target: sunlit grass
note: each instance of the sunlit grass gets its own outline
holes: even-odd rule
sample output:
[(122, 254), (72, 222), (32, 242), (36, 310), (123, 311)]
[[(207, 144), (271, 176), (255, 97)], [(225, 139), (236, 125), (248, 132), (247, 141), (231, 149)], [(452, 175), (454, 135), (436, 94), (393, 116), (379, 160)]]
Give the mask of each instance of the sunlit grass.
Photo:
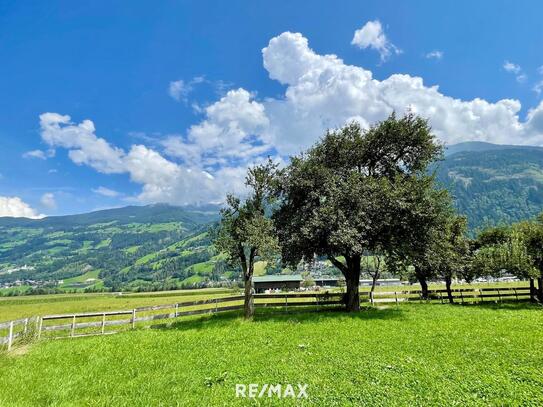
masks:
[[(0, 406), (52, 405), (103, 405), (130, 406), (187, 405), (191, 406), (248, 405), (247, 400), (235, 399), (235, 383), (308, 383), (309, 404), (325, 406), (361, 405), (543, 405), (543, 337), (543, 309), (526, 303), (505, 305), (457, 306), (434, 304), (413, 304), (377, 309), (366, 309), (356, 315), (338, 312), (271, 314), (261, 309), (253, 322), (245, 322), (236, 314), (183, 319), (173, 325), (157, 329), (140, 329), (111, 336), (45, 341), (32, 346), (25, 355), (0, 357)], [(268, 399), (260, 399), (262, 405), (272, 404)]]

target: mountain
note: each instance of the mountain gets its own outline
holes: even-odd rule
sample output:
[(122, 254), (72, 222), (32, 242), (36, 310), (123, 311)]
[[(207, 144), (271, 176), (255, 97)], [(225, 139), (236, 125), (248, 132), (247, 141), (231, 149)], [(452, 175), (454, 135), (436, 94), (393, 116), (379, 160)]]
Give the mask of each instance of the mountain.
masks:
[(447, 147), (445, 160), (439, 163), (436, 168), (437, 180), (450, 191), (459, 212), (468, 216), (469, 226), (472, 231), (488, 226), (503, 223), (511, 223), (519, 220), (531, 218), (543, 211), (543, 147), (500, 145), (478, 142), (469, 142)]
[(221, 259), (210, 249), (210, 239), (207, 232), (210, 224), (219, 219), (219, 207), (210, 205), (201, 207), (178, 207), (160, 204), (145, 206), (132, 206), (77, 215), (50, 217), (34, 220), (23, 218), (0, 218), (0, 283), (8, 283), (18, 280), (35, 280), (32, 284), (61, 281), (62, 288), (85, 288), (100, 289), (104, 284), (109, 287), (148, 286), (169, 279), (170, 285), (193, 286), (210, 277), (215, 263)]
[[(51, 217), (35, 220), (23, 218), (0, 218), (0, 286), (22, 279), (31, 285), (47, 285), (65, 290), (76, 289), (98, 290), (104, 287), (115, 289), (156, 289), (166, 287), (194, 287), (206, 282), (228, 279), (237, 276), (237, 271), (227, 267), (222, 256), (212, 250), (208, 227), (219, 219), (219, 207), (211, 205), (196, 207), (178, 207), (160, 204), (145, 206), (131, 206), (76, 215)], [(469, 142), (450, 146), (446, 150), (445, 159), (434, 167), (437, 181), (450, 191), (459, 212), (468, 216), (471, 233), (485, 226), (531, 218), (543, 211), (543, 147), (497, 145), (479, 142)]]

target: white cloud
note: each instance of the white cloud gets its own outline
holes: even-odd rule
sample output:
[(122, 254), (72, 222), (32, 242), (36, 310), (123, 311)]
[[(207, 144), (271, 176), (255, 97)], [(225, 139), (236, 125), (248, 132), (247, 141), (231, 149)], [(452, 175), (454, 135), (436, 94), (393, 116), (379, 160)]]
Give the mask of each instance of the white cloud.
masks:
[(195, 85), (201, 83), (205, 82), (205, 77), (199, 76), (194, 78), (188, 82), (181, 80), (172, 81), (169, 83), (168, 92), (171, 97), (177, 101), (182, 101), (186, 103), (188, 100), (188, 96), (193, 89)]
[(444, 54), (444, 52), (439, 50), (433, 50), (435, 51), (428, 52), (425, 56), (426, 59), (431, 59), (440, 60), (443, 58)]
[(543, 103), (529, 111), (524, 119), (520, 119), (521, 104), (518, 100), (506, 99), (490, 102), (480, 98), (462, 100), (445, 95), (435, 86), (426, 86), (422, 78), (403, 74), (395, 74), (383, 80), (374, 79), (371, 71), (358, 66), (348, 65), (335, 55), (319, 55), (310, 48), (307, 39), (298, 33), (287, 32), (271, 39), (263, 51), (263, 64), (270, 77), (287, 86), (282, 97), (257, 100), (255, 94), (241, 88), (229, 91), (214, 103), (203, 109), (204, 118), (183, 134), (170, 136), (161, 141), (164, 155), (157, 149), (138, 143), (126, 151), (97, 136), (93, 122), (86, 120), (78, 124), (71, 122), (70, 117), (52, 113), (41, 115), (42, 137), (51, 147), (63, 147), (69, 149), (69, 156), (75, 163), (88, 165), (103, 173), (126, 173), (133, 182), (142, 186), (141, 192), (134, 198), (142, 202), (166, 202), (178, 204), (221, 201), (227, 192), (243, 192), (243, 180), (247, 166), (269, 154), (279, 159), (298, 153), (318, 140), (327, 129), (341, 126), (352, 120), (358, 120), (364, 127), (386, 118), (393, 110), (401, 114), (408, 109), (428, 119), (436, 136), (447, 144), (475, 140), (497, 143), (543, 145)]
[(0, 217), (24, 217), (29, 218), (36, 219), (44, 217), (44, 215), (40, 215), (36, 210), (32, 208), (18, 197), (10, 197), (0, 196)]
[(517, 74), (521, 72), (521, 67), (518, 65), (508, 61), (505, 61), (503, 65), (503, 69), (507, 71), (512, 73)]
[(262, 134), (269, 124), (265, 111), (264, 105), (255, 101), (254, 96), (244, 89), (240, 88), (236, 90), (231, 90), (217, 102), (205, 108), (205, 119), (198, 124), (191, 126), (188, 131), (186, 139), (180, 136), (171, 136), (165, 139), (163, 144), (168, 155), (180, 158), (192, 165), (225, 163), (230, 159), (245, 160), (264, 153), (271, 148), (262, 139), (256, 140), (254, 136)]
[(43, 194), (40, 200), (41, 204), (48, 209), (56, 209), (57, 205), (55, 198), (55, 195), (52, 193), (47, 193)]
[(517, 81), (517, 82), (521, 83), (525, 81), (527, 79), (527, 75), (523, 73), (522, 68), (518, 65), (506, 60), (503, 65), (503, 69), (508, 72), (514, 74)]
[[(220, 202), (228, 191), (239, 192), (243, 179), (246, 166), (239, 167), (225, 164), (213, 175), (196, 164), (189, 163), (184, 167), (165, 158), (158, 152), (143, 145), (133, 145), (128, 152), (111, 145), (104, 139), (96, 136), (93, 122), (87, 119), (78, 124), (72, 122), (69, 116), (52, 113), (45, 113), (40, 116), (42, 139), (50, 145), (69, 149), (69, 157), (77, 164), (85, 164), (103, 173), (127, 173), (133, 182), (142, 185), (142, 192), (135, 198), (141, 202), (166, 202), (176, 204), (184, 204), (204, 202)], [(228, 117), (233, 121), (224, 124), (231, 126), (229, 135), (242, 131), (256, 121), (250, 113), (247, 117), (236, 117), (234, 112), (226, 113), (221, 104), (208, 108), (209, 115), (220, 123)], [(230, 178), (234, 173), (238, 178)]]
[(365, 127), (385, 118), (393, 111), (403, 113), (409, 108), (416, 113), (428, 118), (436, 135), (445, 142), (452, 143), (469, 140), (476, 140), (500, 143), (524, 144), (531, 143), (542, 144), (543, 135), (531, 126), (529, 117), (523, 122), (519, 120), (520, 101), (505, 98), (494, 103), (478, 98), (466, 101), (443, 95), (437, 86), (426, 86), (421, 78), (403, 74), (395, 74), (381, 81), (374, 79), (371, 71), (359, 67), (346, 64), (335, 55), (319, 55), (309, 48), (307, 40), (301, 34), (288, 32), (271, 39), (268, 46), (263, 49), (264, 66), (269, 72), (270, 77), (288, 85), (283, 99), (268, 99), (264, 101), (265, 110), (270, 122), (268, 138), (281, 154), (292, 154), (312, 144), (326, 129), (343, 125), (349, 120), (356, 119)]
[(113, 190), (102, 186), (97, 187), (99, 188), (93, 189), (92, 188), (92, 192), (93, 192), (100, 195), (108, 197), (117, 197), (121, 195), (118, 191)]
[(46, 151), (41, 150), (37, 149), (38, 150), (33, 150), (23, 153), (22, 157), (25, 158), (36, 158), (44, 160), (55, 156), (55, 151), (54, 149), (50, 149)]
[(351, 44), (356, 46), (362, 49), (371, 48), (380, 53), (381, 61), (385, 61), (393, 54), (399, 54), (403, 52), (388, 40), (384, 32), (380, 20), (368, 21), (363, 27), (355, 31)]
[(40, 115), (41, 136), (44, 141), (53, 147), (63, 147), (69, 149), (69, 157), (77, 164), (85, 164), (90, 166), (103, 173), (118, 173), (123, 172), (123, 164), (122, 160), (123, 152), (121, 149), (111, 146), (105, 139), (96, 137), (95, 132), (94, 123), (89, 120), (85, 120), (79, 124), (75, 124), (70, 121), (70, 116), (53, 113), (45, 113)]

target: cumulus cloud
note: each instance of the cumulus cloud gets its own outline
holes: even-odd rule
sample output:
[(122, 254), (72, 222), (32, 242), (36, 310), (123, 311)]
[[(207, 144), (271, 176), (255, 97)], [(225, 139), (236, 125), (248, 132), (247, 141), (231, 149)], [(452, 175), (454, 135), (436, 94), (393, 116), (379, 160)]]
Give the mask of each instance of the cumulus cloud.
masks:
[(362, 49), (371, 48), (375, 50), (379, 53), (382, 62), (386, 61), (392, 54), (400, 54), (402, 51), (389, 41), (385, 34), (380, 21), (377, 20), (367, 22), (362, 28), (355, 31), (351, 44), (356, 46)]
[(520, 101), (505, 98), (494, 103), (478, 98), (471, 100), (462, 100), (443, 95), (437, 86), (426, 86), (422, 78), (403, 74), (395, 74), (381, 81), (373, 78), (372, 72), (361, 67), (348, 65), (335, 55), (319, 55), (310, 48), (307, 39), (298, 33), (286, 32), (270, 40), (269, 45), (263, 49), (264, 67), (268, 70), (270, 77), (288, 85), (283, 99), (268, 99), (264, 103), (270, 123), (268, 138), (282, 154), (292, 154), (311, 144), (328, 128), (341, 126), (354, 119), (367, 126), (385, 118), (393, 111), (402, 113), (409, 109), (429, 119), (435, 134), (447, 144), (470, 140), (476, 140), (500, 143), (524, 144), (531, 143), (541, 144), (543, 140), (541, 132), (535, 128), (529, 115), (524, 122), (519, 119)]
[(264, 153), (271, 148), (261, 139), (255, 139), (255, 135), (262, 134), (269, 125), (269, 121), (265, 113), (264, 105), (255, 101), (254, 95), (241, 88), (236, 90), (231, 90), (217, 102), (205, 108), (205, 119), (199, 123), (190, 127), (185, 138), (178, 136), (170, 136), (163, 141), (166, 153), (171, 156), (181, 158), (186, 163), (193, 165), (205, 164), (203, 165), (224, 164), (233, 159), (243, 161)]
[(52, 193), (46, 193), (41, 196), (40, 203), (45, 207), (48, 209), (56, 209), (57, 205), (55, 197), (56, 196)]
[(443, 58), (444, 54), (444, 52), (439, 50), (435, 50), (425, 54), (425, 58), (427, 59), (431, 59), (440, 60)]
[(394, 111), (401, 114), (408, 109), (428, 119), (436, 136), (447, 144), (471, 140), (499, 143), (543, 145), (543, 102), (530, 110), (524, 118), (520, 119), (521, 104), (518, 100), (504, 99), (492, 102), (477, 98), (468, 101), (444, 95), (437, 86), (427, 86), (422, 78), (405, 74), (395, 74), (382, 80), (375, 79), (371, 71), (358, 66), (348, 65), (335, 55), (321, 55), (311, 49), (307, 39), (300, 33), (285, 32), (271, 39), (262, 51), (264, 67), (271, 78), (285, 85), (285, 93), (281, 97), (258, 99), (256, 94), (242, 88), (230, 90), (215, 102), (202, 110), (203, 118), (180, 135), (166, 137), (158, 147), (136, 144), (125, 150), (112, 145), (104, 137), (97, 137), (93, 121), (72, 122), (70, 117), (54, 113), (46, 113), (41, 116), (42, 139), (51, 147), (64, 147), (75, 163), (88, 165), (103, 173), (125, 173), (135, 183), (141, 185), (141, 191), (135, 198), (142, 202), (164, 202), (175, 203), (220, 202), (227, 192), (243, 192), (243, 180), (247, 166), (270, 155), (280, 159), (299, 152), (311, 145), (328, 129), (341, 126), (355, 119), (365, 127), (384, 119)]
[(12, 197), (0, 196), (0, 217), (24, 217), (34, 219), (42, 218), (45, 216), (39, 214), (36, 210), (32, 208), (18, 197)]
[[(231, 168), (227, 165), (213, 175), (196, 165), (181, 165), (165, 158), (158, 152), (143, 145), (134, 145), (127, 151), (112, 145), (103, 138), (96, 137), (94, 123), (89, 120), (84, 120), (80, 123), (72, 123), (70, 116), (54, 113), (44, 113), (40, 117), (42, 139), (49, 145), (68, 149), (68, 155), (74, 163), (87, 165), (104, 174), (128, 174), (132, 181), (142, 185), (142, 192), (135, 198), (141, 202), (166, 202), (176, 204), (183, 204), (209, 202), (220, 202), (228, 191), (239, 191), (245, 167)], [(222, 117), (220, 107), (211, 111)], [(238, 123), (251, 123), (253, 119), (247, 118)], [(232, 178), (234, 174), (237, 178)]]
[(93, 189), (92, 188), (92, 192), (93, 192), (100, 195), (108, 197), (117, 197), (121, 195), (118, 191), (113, 190), (102, 186), (97, 187), (99, 188)]

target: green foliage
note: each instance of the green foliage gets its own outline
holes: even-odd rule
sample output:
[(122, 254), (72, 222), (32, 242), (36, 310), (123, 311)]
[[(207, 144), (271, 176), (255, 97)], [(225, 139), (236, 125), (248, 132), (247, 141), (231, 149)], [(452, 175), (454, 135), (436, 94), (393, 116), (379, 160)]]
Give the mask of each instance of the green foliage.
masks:
[[(292, 159), (290, 164), (281, 175), (277, 193), (282, 203), (274, 216), (282, 249), (282, 260), (294, 268), (300, 260), (312, 261), (314, 255), (325, 256), (345, 275), (347, 282), (347, 296), (356, 307), (356, 300), (361, 257), (368, 252), (402, 253), (408, 250), (408, 245), (420, 238), (421, 229), (436, 217), (436, 210), (447, 197), (445, 192), (434, 189), (433, 178), (424, 174), (428, 164), (441, 156), (441, 147), (431, 133), (426, 121), (410, 113), (399, 119), (393, 114), (386, 120), (363, 132), (358, 123), (354, 122), (338, 130), (329, 132), (306, 153)], [(339, 260), (340, 255), (344, 257), (345, 263)]]

